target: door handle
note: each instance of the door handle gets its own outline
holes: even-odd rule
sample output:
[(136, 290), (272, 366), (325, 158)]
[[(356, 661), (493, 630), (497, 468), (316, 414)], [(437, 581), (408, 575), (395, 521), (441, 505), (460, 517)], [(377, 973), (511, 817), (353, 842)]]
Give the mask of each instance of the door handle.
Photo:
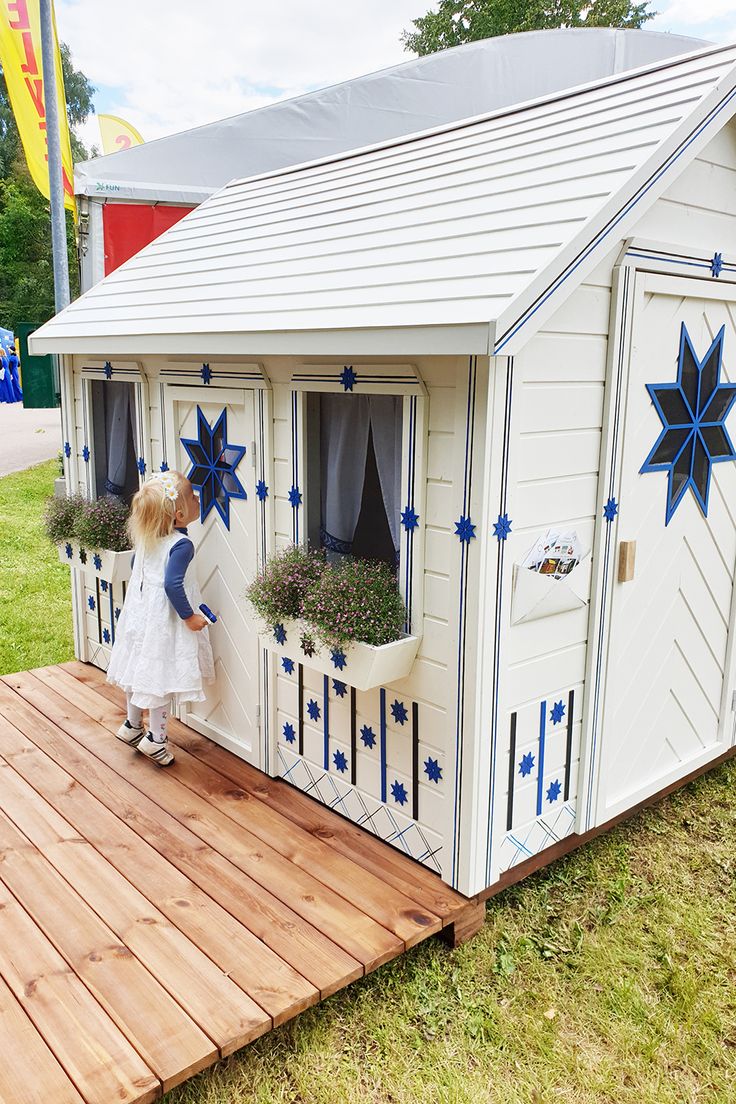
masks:
[(636, 541), (621, 541), (619, 545), (618, 572), (618, 583), (624, 583), (633, 580), (635, 572)]

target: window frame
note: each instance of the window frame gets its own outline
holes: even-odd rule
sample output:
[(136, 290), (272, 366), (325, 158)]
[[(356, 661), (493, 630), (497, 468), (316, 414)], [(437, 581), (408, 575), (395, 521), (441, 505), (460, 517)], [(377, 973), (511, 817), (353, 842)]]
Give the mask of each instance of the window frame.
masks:
[[(82, 420), (81, 431), (83, 439), (78, 445), (79, 458), (83, 462), (78, 471), (83, 471), (87, 497), (96, 500), (104, 491), (104, 486), (100, 489), (97, 474), (97, 458), (95, 444), (95, 432), (98, 413), (95, 409), (93, 383), (106, 383), (107, 379), (104, 360), (98, 363), (87, 363), (77, 370), (82, 389)], [(145, 472), (138, 472), (138, 487), (142, 485), (146, 473), (151, 471), (151, 444), (147, 378), (138, 362), (114, 361), (111, 381), (133, 384), (135, 400), (135, 432), (134, 449), (138, 460), (143, 459)], [(84, 463), (81, 450), (85, 444), (90, 450), (90, 460)]]

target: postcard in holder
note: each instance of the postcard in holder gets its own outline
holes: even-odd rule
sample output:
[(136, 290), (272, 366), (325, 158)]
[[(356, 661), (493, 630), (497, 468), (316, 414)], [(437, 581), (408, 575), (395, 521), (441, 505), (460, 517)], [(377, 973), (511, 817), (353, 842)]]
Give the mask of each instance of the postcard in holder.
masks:
[(511, 624), (519, 624), (582, 608), (588, 604), (591, 570), (591, 554), (587, 551), (570, 570), (564, 564), (562, 572), (558, 564), (556, 575), (542, 569), (534, 570), (518, 564), (514, 564), (514, 571), (511, 608)]

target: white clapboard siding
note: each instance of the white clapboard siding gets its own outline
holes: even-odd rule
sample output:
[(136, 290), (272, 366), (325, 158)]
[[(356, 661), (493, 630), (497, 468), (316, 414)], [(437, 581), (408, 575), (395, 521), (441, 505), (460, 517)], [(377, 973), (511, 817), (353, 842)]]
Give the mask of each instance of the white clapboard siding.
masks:
[(720, 48), (610, 78), (585, 87), (383, 145), (229, 184), (42, 329), (35, 339), (37, 352), (83, 340), (151, 336), (175, 347), (188, 334), (245, 334), (489, 324), (497, 321), (498, 341), (609, 219), (635, 195), (733, 87), (736, 48)]

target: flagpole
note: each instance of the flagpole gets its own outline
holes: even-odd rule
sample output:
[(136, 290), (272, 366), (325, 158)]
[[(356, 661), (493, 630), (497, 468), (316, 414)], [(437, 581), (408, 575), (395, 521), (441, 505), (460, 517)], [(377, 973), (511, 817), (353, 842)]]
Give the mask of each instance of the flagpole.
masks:
[(46, 129), (48, 156), (55, 308), (57, 313), (70, 304), (70, 296), (68, 265), (68, 254), (62, 171), (62, 164), (53, 35), (52, 0), (40, 0), (40, 20)]

